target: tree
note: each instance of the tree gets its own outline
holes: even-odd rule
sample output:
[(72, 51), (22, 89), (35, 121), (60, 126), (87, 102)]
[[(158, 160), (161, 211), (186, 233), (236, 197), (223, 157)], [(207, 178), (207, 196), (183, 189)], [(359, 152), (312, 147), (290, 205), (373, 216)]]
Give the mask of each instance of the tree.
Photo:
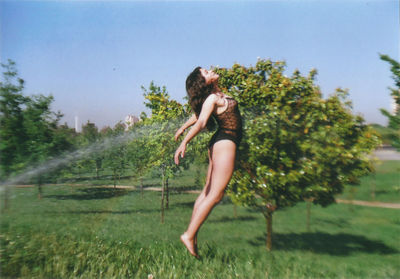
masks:
[[(58, 123), (62, 115), (60, 112), (55, 113), (51, 111), (50, 105), (54, 100), (52, 96), (37, 95), (27, 96), (23, 96), (24, 84), (24, 80), (18, 77), (18, 73), (15, 66), (15, 62), (8, 60), (8, 64), (0, 64), (6, 70), (3, 74), (3, 79), (0, 83), (0, 136), (1, 140), (0, 149), (0, 170), (2, 178), (6, 179), (13, 175), (32, 167), (59, 155), (71, 146), (69, 140), (63, 137), (64, 134), (57, 132), (58, 128)], [(35, 178), (36, 182), (39, 186), (39, 198), (41, 195), (41, 190), (40, 186), (44, 178), (42, 174), (38, 174)]]
[[(72, 153), (77, 149), (78, 134), (76, 133), (74, 128), (70, 128), (66, 123), (58, 126), (53, 135), (53, 140), (55, 148), (55, 154), (61, 154)], [(57, 170), (53, 172), (57, 179), (61, 178), (66, 175), (73, 173), (71, 169), (73, 164), (66, 164), (61, 168), (57, 168)]]
[(154, 166), (160, 168), (162, 180), (161, 214), (161, 222), (164, 223), (164, 199), (166, 198), (165, 208), (169, 208), (169, 179), (182, 167), (188, 167), (188, 162), (187, 162), (181, 166), (176, 166), (173, 161), (173, 155), (177, 145), (173, 139), (174, 134), (178, 127), (176, 119), (182, 118), (185, 114), (184, 108), (181, 104), (174, 100), (170, 100), (170, 97), (165, 87), (160, 87), (151, 82), (148, 90), (147, 88), (141, 87), (144, 92), (145, 104), (151, 111), (151, 117), (143, 119), (146, 125), (151, 125), (155, 128), (149, 130), (146, 140), (149, 146), (148, 150), (151, 151), (149, 155)]
[[(121, 142), (111, 142), (112, 144), (105, 147), (104, 154), (104, 165), (112, 170), (113, 177), (114, 183), (114, 189), (116, 186), (116, 179), (120, 180), (121, 176), (126, 169), (128, 165), (127, 158), (127, 145), (125, 141)], [(115, 125), (113, 129), (110, 128), (105, 130), (105, 137), (111, 139), (115, 139), (124, 135), (125, 126), (120, 122)]]
[(331, 96), (324, 100), (318, 87), (314, 83), (316, 71), (312, 70), (307, 77), (302, 76), (299, 71), (295, 71), (291, 77), (284, 76), (285, 63), (266, 60), (259, 60), (254, 67), (246, 67), (236, 64), (230, 69), (215, 69), (220, 76), (219, 85), (225, 93), (231, 95), (238, 101), (245, 120), (243, 141), (239, 149), (237, 169), (228, 188), (228, 192), (235, 203), (256, 207), (263, 213), (267, 223), (267, 250), (272, 248), (272, 216), (275, 210), (291, 206), (303, 200), (312, 198), (314, 204), (326, 206), (334, 202), (334, 195), (342, 192), (344, 185), (358, 183), (358, 178), (373, 169), (366, 154), (373, 150), (379, 141), (377, 136), (369, 126), (364, 124), (362, 117), (351, 115), (351, 102), (347, 101), (347, 91), (339, 89)]
[[(8, 64), (0, 64), (6, 70), (3, 73), (3, 79), (0, 83), (0, 156), (0, 174), (2, 179), (6, 179), (14, 171), (15, 171), (23, 160), (24, 155), (25, 132), (22, 125), (23, 118), (22, 107), (21, 107), (26, 100), (22, 93), (24, 86), (24, 79), (18, 78), (15, 66), (15, 62), (8, 60)], [(7, 185), (5, 186), (3, 210), (8, 207), (8, 198), (9, 194)]]
[(17, 71), (15, 67), (15, 62), (8, 60), (8, 64), (0, 64), (6, 70), (3, 73), (3, 79), (0, 83), (0, 136), (1, 141), (0, 146), (0, 169), (2, 178), (6, 178), (15, 170), (20, 169), (20, 165), (23, 163), (26, 152), (25, 148), (26, 142), (26, 132), (23, 126), (23, 105), (26, 103), (27, 99), (22, 93), (24, 86), (24, 80), (18, 77)]
[(392, 131), (389, 135), (390, 140), (391, 138), (392, 145), (400, 151), (400, 63), (386, 55), (380, 55), (381, 60), (388, 62), (391, 66), (392, 77), (395, 82), (396, 88), (389, 88), (391, 92), (391, 96), (393, 97), (395, 104), (395, 110), (393, 114), (384, 109), (381, 109), (381, 113), (386, 116), (389, 120), (388, 128), (392, 129)]
[[(82, 141), (81, 145), (86, 147), (95, 143), (101, 140), (101, 135), (98, 130), (98, 129), (95, 124), (88, 121), (87, 122), (86, 124), (82, 126)], [(90, 154), (90, 160), (94, 163), (96, 174), (96, 179), (99, 179), (99, 173), (102, 168), (102, 166), (104, 158), (104, 154), (99, 152), (95, 152), (92, 154)]]
[[(61, 139), (57, 133), (59, 119), (63, 116), (59, 113), (55, 113), (50, 110), (50, 106), (54, 99), (52, 96), (34, 95), (26, 99), (25, 106), (23, 113), (23, 127), (26, 136), (25, 153), (23, 168), (25, 169), (32, 166), (38, 165), (57, 156), (70, 147), (67, 139)], [(42, 194), (42, 189), (41, 185), (53, 174), (57, 172), (57, 168), (54, 171), (36, 175), (34, 178), (35, 179), (35, 183), (38, 187), (38, 197), (41, 198)]]
[(142, 198), (143, 196), (143, 177), (152, 165), (151, 156), (148, 155), (152, 153), (151, 152), (150, 147), (148, 143), (147, 135), (145, 134), (146, 130), (144, 127), (144, 123), (145, 122), (141, 121), (134, 124), (128, 131), (130, 133), (135, 134), (134, 139), (127, 144), (128, 167), (134, 170), (134, 177), (140, 180), (140, 188)]

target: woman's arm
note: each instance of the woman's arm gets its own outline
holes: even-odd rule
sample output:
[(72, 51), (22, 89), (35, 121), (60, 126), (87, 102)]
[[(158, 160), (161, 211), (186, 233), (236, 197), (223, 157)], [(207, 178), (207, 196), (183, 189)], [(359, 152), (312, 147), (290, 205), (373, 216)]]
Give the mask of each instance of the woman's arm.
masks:
[(174, 138), (175, 138), (175, 141), (177, 141), (180, 135), (189, 127), (196, 123), (197, 119), (196, 115), (194, 113), (177, 131)]
[(199, 117), (196, 122), (192, 127), (181, 143), (181, 144), (176, 151), (174, 158), (176, 164), (179, 164), (179, 156), (180, 154), (182, 159), (184, 156), (185, 151), (187, 143), (189, 143), (191, 139), (195, 137), (201, 130), (205, 128), (209, 118), (211, 115), (215, 107), (217, 100), (217, 96), (213, 95), (215, 94), (210, 94), (204, 102)]

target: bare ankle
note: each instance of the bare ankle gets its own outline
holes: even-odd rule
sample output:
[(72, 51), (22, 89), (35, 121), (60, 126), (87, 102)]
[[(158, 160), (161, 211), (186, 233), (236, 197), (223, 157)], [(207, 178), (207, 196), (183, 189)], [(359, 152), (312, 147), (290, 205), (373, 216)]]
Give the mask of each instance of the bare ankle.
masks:
[(194, 236), (190, 236), (186, 230), (182, 235), (182, 236), (190, 241), (194, 241), (195, 237)]
[(182, 234), (180, 238), (182, 243), (186, 246), (187, 250), (189, 251), (191, 255), (196, 256), (194, 257), (198, 258), (197, 249), (196, 245), (194, 244), (193, 239), (191, 239), (188, 237), (186, 232), (183, 234)]

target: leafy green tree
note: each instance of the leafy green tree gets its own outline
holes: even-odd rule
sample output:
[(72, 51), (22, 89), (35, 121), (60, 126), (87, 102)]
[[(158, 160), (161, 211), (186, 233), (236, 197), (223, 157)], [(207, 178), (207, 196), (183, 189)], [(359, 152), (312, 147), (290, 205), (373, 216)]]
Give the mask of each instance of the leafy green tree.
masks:
[(143, 197), (143, 177), (149, 170), (152, 166), (151, 156), (149, 156), (152, 152), (148, 143), (149, 139), (145, 133), (147, 129), (144, 129), (144, 123), (145, 122), (141, 121), (136, 123), (130, 128), (128, 132), (135, 135), (134, 139), (127, 144), (128, 167), (134, 171), (134, 177), (139, 180), (140, 184), (140, 188), (142, 197)]
[[(23, 113), (23, 127), (25, 131), (26, 137), (24, 165), (24, 169), (28, 167), (38, 165), (58, 156), (64, 151), (69, 148), (68, 140), (64, 138), (56, 137), (59, 119), (63, 116), (59, 113), (53, 113), (50, 109), (51, 104), (54, 100), (52, 96), (35, 95), (26, 99), (25, 106)], [(56, 169), (55, 171), (38, 174), (35, 178), (35, 183), (38, 187), (39, 197), (40, 199), (42, 195), (42, 183), (50, 178), (49, 177), (57, 171)]]
[(18, 77), (17, 71), (15, 67), (15, 62), (8, 60), (8, 64), (0, 64), (4, 69), (2, 81), (0, 83), (0, 137), (0, 166), (1, 176), (3, 179), (8, 177), (13, 171), (20, 169), (23, 164), (26, 153), (26, 132), (23, 125), (23, 107), (27, 100), (27, 99), (22, 92), (24, 88), (24, 80)]
[[(54, 100), (52, 96), (35, 95), (29, 96), (23, 96), (24, 82), (19, 76), (15, 66), (15, 62), (8, 60), (8, 64), (0, 64), (5, 70), (2, 81), (0, 83), (0, 135), (1, 139), (0, 150), (0, 168), (2, 178), (7, 178), (17, 173), (32, 167), (52, 158), (56, 157), (66, 150), (71, 147), (69, 140), (63, 134), (58, 132), (58, 123), (63, 114), (51, 112), (51, 104)], [(39, 198), (41, 195), (41, 190), (40, 186), (44, 179), (44, 175), (40, 174), (34, 178), (39, 186)], [(45, 174), (48, 177), (50, 173)]]
[[(53, 140), (55, 148), (55, 152), (58, 154), (62, 154), (71, 153), (75, 151), (78, 146), (78, 135), (75, 131), (75, 129), (70, 127), (66, 124), (59, 125), (54, 132), (53, 136)], [(54, 173), (57, 180), (62, 179), (66, 176), (72, 176), (73, 163), (69, 164), (65, 164), (62, 168), (58, 168)]]
[(395, 102), (396, 108), (394, 113), (392, 114), (385, 109), (381, 109), (382, 114), (386, 116), (389, 120), (388, 128), (392, 130), (389, 136), (390, 140), (391, 138), (392, 145), (400, 151), (400, 63), (397, 61), (391, 58), (387, 55), (380, 55), (381, 59), (389, 63), (391, 67), (392, 76), (395, 82), (396, 88), (389, 88), (391, 92), (391, 96), (392, 96)]
[[(26, 137), (22, 124), (23, 120), (23, 115), (22, 106), (26, 100), (22, 93), (24, 86), (24, 80), (18, 77), (18, 74), (15, 67), (15, 62), (8, 60), (8, 64), (1, 64), (1, 67), (4, 68), (3, 77), (0, 83), (0, 158), (0, 176), (2, 180), (8, 177), (23, 164), (25, 149), (24, 150)], [(3, 209), (7, 209), (9, 200), (8, 199), (9, 194), (8, 187), (5, 187)]]
[[(159, 168), (161, 172), (162, 182), (161, 213), (161, 222), (164, 222), (164, 200), (166, 197), (165, 207), (168, 208), (169, 204), (169, 179), (181, 168), (173, 163), (173, 155), (177, 145), (173, 139), (175, 132), (178, 128), (176, 119), (182, 118), (185, 114), (184, 108), (181, 104), (174, 100), (171, 100), (165, 86), (162, 88), (151, 82), (148, 89), (142, 87), (144, 94), (146, 107), (151, 110), (151, 117), (145, 118), (144, 120), (144, 124), (153, 126), (155, 128), (149, 130), (148, 135), (146, 138), (150, 153), (149, 153), (153, 166)], [(187, 167), (189, 162), (187, 162), (183, 167)]]
[[(87, 147), (94, 144), (99, 141), (102, 140), (101, 135), (101, 134), (95, 124), (88, 121), (87, 122), (86, 124), (82, 126), (82, 134), (81, 132), (82, 141), (81, 146), (86, 147)], [(95, 166), (96, 178), (99, 179), (99, 174), (102, 168), (102, 166), (104, 158), (104, 154), (100, 152), (95, 152), (91, 154), (90, 153), (88, 160), (88, 164)]]
[(231, 95), (238, 101), (245, 120), (243, 141), (239, 149), (237, 169), (232, 178), (228, 191), (234, 202), (258, 208), (264, 215), (267, 225), (267, 250), (272, 248), (272, 216), (274, 211), (294, 205), (299, 202), (312, 198), (314, 204), (326, 206), (336, 201), (334, 196), (343, 190), (344, 185), (358, 183), (358, 178), (372, 170), (367, 154), (375, 148), (379, 141), (377, 136), (369, 126), (364, 124), (362, 118), (351, 114), (351, 103), (345, 99), (349, 93), (340, 89), (327, 99), (323, 99), (320, 90), (313, 82), (317, 71), (312, 70), (306, 78), (296, 70), (290, 78), (284, 75), (285, 63), (259, 59), (254, 67), (246, 67), (236, 64), (229, 69), (216, 69), (220, 76), (220, 86), (225, 93)]
[[(119, 142), (109, 145), (104, 151), (104, 163), (105, 167), (107, 167), (112, 170), (113, 177), (114, 183), (114, 189), (116, 186), (117, 177), (120, 181), (121, 176), (128, 167), (127, 156), (127, 146), (126, 142)], [(124, 135), (125, 127), (122, 123), (117, 123), (113, 129), (109, 128), (104, 130), (106, 138), (115, 139)]]

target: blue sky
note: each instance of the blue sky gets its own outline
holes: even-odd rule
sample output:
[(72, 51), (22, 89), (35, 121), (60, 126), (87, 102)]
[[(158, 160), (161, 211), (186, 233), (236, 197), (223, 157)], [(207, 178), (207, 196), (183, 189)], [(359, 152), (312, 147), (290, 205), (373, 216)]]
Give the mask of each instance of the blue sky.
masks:
[(305, 74), (314, 67), (318, 70), (317, 83), (326, 97), (338, 87), (348, 88), (353, 105), (353, 111), (363, 115), (367, 122), (386, 124), (386, 118), (381, 115), (379, 108), (390, 109), (391, 99), (388, 87), (394, 85), (388, 64), (379, 59), (379, 53), (386, 54), (399, 61), (399, 2), (386, 0), (378, 1), (209, 1), (202, 2), (188, 1), (4, 1), (0, 1), (0, 57), (2, 64), (9, 59), (15, 60), (21, 77), (26, 81), (25, 94), (52, 94), (55, 98), (53, 110), (60, 110), (65, 115), (62, 121), (73, 127), (76, 114), (82, 123), (89, 120), (101, 127), (115, 124), (129, 114), (139, 115), (144, 109), (141, 85), (147, 87), (152, 80), (159, 86), (165, 85), (172, 98), (182, 102), (185, 95), (185, 78), (196, 65), (207, 67), (214, 65), (229, 67), (236, 62), (247, 66), (256, 64), (257, 57), (286, 61), (288, 76), (297, 68)]

